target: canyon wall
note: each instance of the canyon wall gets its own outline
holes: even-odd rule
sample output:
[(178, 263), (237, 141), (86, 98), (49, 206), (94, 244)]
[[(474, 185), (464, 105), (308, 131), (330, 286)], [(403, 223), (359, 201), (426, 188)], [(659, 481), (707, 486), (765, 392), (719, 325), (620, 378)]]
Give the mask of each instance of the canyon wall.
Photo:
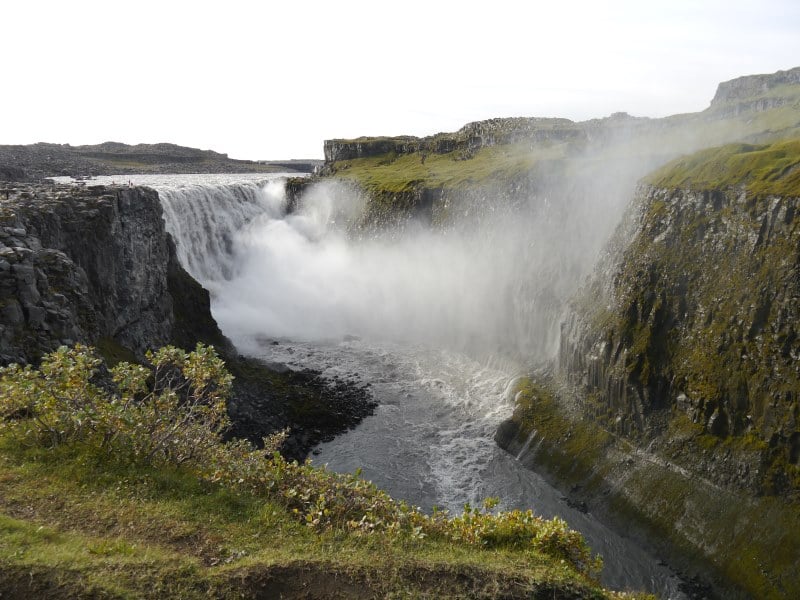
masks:
[(30, 362), (60, 345), (77, 342), (119, 345), (140, 358), (147, 349), (162, 346), (171, 340), (174, 326), (173, 299), (169, 291), (168, 273), (176, 258), (165, 234), (157, 192), (148, 188), (44, 186), (24, 186), (12, 189), (2, 207), (3, 243), (0, 271), (4, 320), (0, 349), (4, 362), (17, 361)]
[(515, 416), (497, 431), (500, 445), (552, 480), (589, 509), (626, 523), (689, 573), (701, 573), (716, 586), (720, 597), (793, 598), (800, 590), (798, 513), (800, 509), (800, 430), (798, 403), (800, 384), (800, 340), (796, 331), (800, 310), (800, 168), (800, 143), (796, 140), (761, 146), (739, 144), (708, 150), (673, 162), (645, 179), (590, 279), (571, 300), (562, 319), (559, 352), (552, 372), (539, 375), (522, 387)]

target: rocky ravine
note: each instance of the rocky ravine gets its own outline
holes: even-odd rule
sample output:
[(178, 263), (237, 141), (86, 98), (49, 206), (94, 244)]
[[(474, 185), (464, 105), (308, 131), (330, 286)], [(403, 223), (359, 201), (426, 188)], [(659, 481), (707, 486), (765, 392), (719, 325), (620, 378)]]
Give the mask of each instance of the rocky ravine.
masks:
[(237, 434), (258, 443), (263, 436), (286, 427), (290, 432), (285, 453), (299, 459), (320, 440), (351, 427), (374, 408), (367, 390), (346, 384), (330, 384), (312, 372), (276, 372), (255, 361), (239, 357), (210, 314), (209, 294), (179, 265), (173, 243), (164, 226), (158, 193), (150, 188), (5, 185), (8, 195), (0, 204), (0, 363), (35, 363), (48, 351), (78, 342), (95, 345), (108, 362), (143, 359), (145, 351), (171, 343), (190, 350), (199, 341), (217, 346), (236, 378), (234, 396), (229, 406)]
[(800, 596), (800, 412), (800, 340), (796, 331), (800, 313), (800, 215), (800, 146), (796, 140), (765, 146), (736, 145), (707, 151), (669, 165), (646, 180), (591, 280), (572, 301), (562, 327), (555, 376), (541, 377), (527, 389), (513, 418), (498, 431), (497, 441), (510, 452), (520, 452), (526, 444), (537, 451), (523, 453), (523, 461), (546, 474), (590, 510), (635, 526), (686, 571), (707, 573), (723, 597), (787, 598)]

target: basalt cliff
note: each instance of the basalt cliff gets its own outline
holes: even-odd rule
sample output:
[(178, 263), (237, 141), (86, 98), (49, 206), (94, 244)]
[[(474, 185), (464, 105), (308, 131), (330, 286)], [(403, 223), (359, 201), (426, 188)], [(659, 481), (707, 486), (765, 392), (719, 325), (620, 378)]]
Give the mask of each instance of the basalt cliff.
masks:
[(146, 349), (166, 344), (172, 339), (176, 323), (168, 273), (177, 267), (174, 250), (164, 232), (159, 201), (155, 191), (143, 188), (112, 188), (96, 187), (85, 190), (73, 187), (24, 186), (10, 189), (2, 207), (2, 281), (3, 325), (0, 349), (3, 362), (31, 362), (60, 345), (79, 342), (122, 347), (141, 358)]
[(687, 572), (702, 575), (720, 597), (790, 598), (800, 592), (798, 530), (800, 507), (800, 434), (798, 405), (800, 341), (797, 334), (800, 263), (797, 208), (800, 201), (800, 144), (794, 140), (767, 145), (729, 145), (683, 158), (650, 175), (639, 185), (634, 200), (590, 280), (572, 298), (562, 318), (558, 357), (552, 370), (529, 379), (520, 388), (515, 416), (498, 430), (497, 442), (535, 469), (544, 473), (589, 510), (626, 523)]

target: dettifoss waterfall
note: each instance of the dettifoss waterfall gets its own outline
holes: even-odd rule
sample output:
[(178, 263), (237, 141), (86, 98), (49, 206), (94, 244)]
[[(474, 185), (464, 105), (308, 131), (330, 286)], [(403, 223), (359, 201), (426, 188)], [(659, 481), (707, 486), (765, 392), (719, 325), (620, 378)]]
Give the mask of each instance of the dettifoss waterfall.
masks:
[[(585, 222), (564, 240), (563, 228), (555, 227), (539, 203), (539, 223), (521, 222), (517, 216), (493, 215), (447, 231), (412, 225), (396, 235), (351, 235), (347, 227), (362, 206), (330, 185), (314, 185), (292, 212), (288, 212), (282, 178), (196, 176), (138, 176), (134, 182), (156, 187), (162, 200), (167, 229), (174, 236), (182, 265), (211, 292), (213, 315), (241, 353), (295, 368), (313, 368), (328, 377), (353, 379), (369, 384), (379, 409), (353, 430), (314, 450), (313, 461), (337, 471), (351, 472), (356, 469), (395, 496), (428, 510), (435, 505), (459, 512), (465, 503), (478, 503), (488, 496), (499, 496), (502, 508), (529, 508), (546, 517), (559, 515), (586, 537), (593, 550), (604, 556), (603, 584), (619, 589), (646, 589), (666, 598), (686, 598), (674, 573), (631, 540), (570, 505), (557, 490), (493, 443), (496, 427), (513, 412), (513, 380), (535, 362), (557, 351), (558, 306), (592, 267), (585, 254), (597, 251), (605, 232), (595, 232), (594, 248), (586, 248)], [(535, 443), (522, 450), (535, 453)]]

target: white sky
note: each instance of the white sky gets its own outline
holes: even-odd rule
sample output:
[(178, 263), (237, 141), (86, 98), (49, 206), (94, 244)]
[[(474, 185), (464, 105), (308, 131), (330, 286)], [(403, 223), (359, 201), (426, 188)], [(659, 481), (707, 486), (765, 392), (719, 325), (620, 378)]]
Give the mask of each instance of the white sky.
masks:
[(399, 2), (344, 0), (266, 1), (218, 0), (122, 2), (7, 0), (0, 11), (0, 75), (0, 144), (44, 141), (77, 145), (113, 140), (128, 143), (170, 142), (228, 153), (231, 157), (252, 159), (321, 158), (323, 139), (367, 135), (424, 135), (457, 129), (469, 121), (501, 116), (557, 116), (580, 120), (626, 111), (637, 116), (659, 116), (705, 109), (719, 82), (746, 74), (771, 72), (800, 65), (800, 3), (796, 0), (637, 0), (469, 1), (404, 0)]

